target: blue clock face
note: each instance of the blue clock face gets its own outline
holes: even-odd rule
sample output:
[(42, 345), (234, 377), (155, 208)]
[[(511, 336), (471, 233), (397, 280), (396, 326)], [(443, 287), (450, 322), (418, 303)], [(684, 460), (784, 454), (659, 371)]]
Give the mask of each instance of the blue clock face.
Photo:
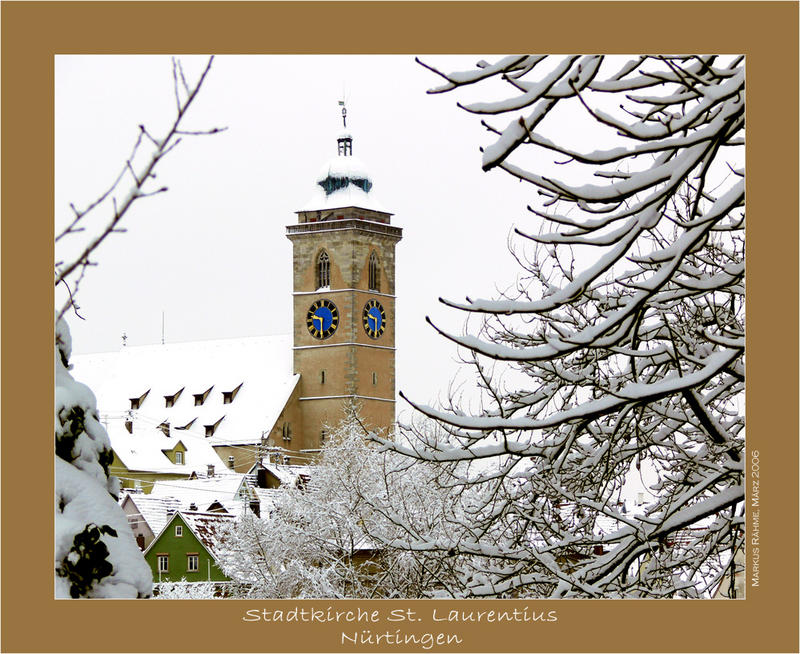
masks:
[(322, 339), (330, 337), (337, 330), (339, 319), (339, 315), (337, 307), (329, 300), (325, 299), (321, 299), (314, 302), (309, 309), (307, 313), (307, 326), (309, 331), (315, 338)]
[(378, 301), (373, 299), (368, 301), (364, 307), (363, 316), (363, 325), (366, 332), (371, 338), (376, 339), (380, 337), (384, 332), (386, 327), (386, 314), (383, 307)]

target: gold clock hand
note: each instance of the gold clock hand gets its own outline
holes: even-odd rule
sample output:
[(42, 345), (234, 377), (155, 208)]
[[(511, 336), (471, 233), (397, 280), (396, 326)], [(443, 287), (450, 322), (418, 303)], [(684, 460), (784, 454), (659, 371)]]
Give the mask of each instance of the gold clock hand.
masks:
[(322, 316), (312, 315), (312, 321), (316, 321), (318, 320), (320, 324), (319, 327), (319, 331), (322, 331), (323, 324), (323, 320)]

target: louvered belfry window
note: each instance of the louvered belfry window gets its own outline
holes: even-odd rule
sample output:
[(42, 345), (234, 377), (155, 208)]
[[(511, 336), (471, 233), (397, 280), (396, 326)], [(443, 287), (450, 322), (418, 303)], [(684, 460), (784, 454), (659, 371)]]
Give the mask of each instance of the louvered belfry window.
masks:
[(330, 262), (329, 255), (323, 250), (318, 257), (317, 268), (317, 288), (330, 287)]

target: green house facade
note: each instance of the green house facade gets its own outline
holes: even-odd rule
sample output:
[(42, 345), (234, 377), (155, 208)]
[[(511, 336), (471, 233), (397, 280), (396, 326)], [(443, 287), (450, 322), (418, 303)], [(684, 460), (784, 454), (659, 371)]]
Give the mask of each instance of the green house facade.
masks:
[(218, 566), (215, 549), (216, 536), (233, 522), (234, 517), (228, 514), (187, 511), (178, 511), (169, 518), (166, 525), (144, 552), (145, 559), (150, 566), (155, 583), (171, 581), (201, 582), (208, 581), (230, 581)]

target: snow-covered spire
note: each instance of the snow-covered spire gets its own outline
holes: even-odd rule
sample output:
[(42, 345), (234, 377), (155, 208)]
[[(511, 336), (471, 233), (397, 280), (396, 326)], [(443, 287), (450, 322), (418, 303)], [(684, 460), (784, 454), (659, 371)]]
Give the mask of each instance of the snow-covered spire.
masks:
[(342, 130), (336, 135), (337, 147), (337, 155), (332, 157), (323, 165), (315, 180), (315, 191), (310, 201), (301, 208), (300, 212), (329, 210), (350, 207), (354, 207), (384, 213), (388, 213), (371, 192), (373, 185), (372, 179), (364, 164), (353, 154), (353, 136), (347, 125), (347, 110), (342, 99), (339, 103), (342, 109)]
[(352, 144), (353, 138), (346, 124), (347, 111), (343, 100), (338, 102), (342, 109), (343, 131), (337, 136), (338, 156), (324, 166), (318, 178), (317, 182), (325, 192), (326, 196), (330, 196), (334, 193), (352, 186), (368, 194), (372, 186), (372, 180), (362, 164), (353, 154)]

